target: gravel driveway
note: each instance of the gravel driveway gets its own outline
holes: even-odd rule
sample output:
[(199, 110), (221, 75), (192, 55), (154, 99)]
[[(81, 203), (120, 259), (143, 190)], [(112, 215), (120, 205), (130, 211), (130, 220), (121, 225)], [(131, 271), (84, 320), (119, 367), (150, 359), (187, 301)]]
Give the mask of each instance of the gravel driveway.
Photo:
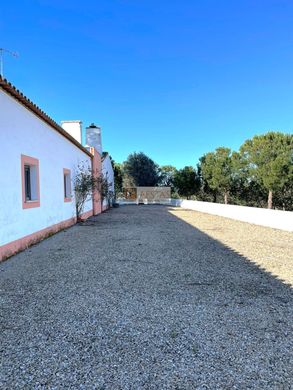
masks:
[(178, 217), (165, 206), (124, 206), (101, 215), (82, 225), (77, 225), (52, 237), (0, 264), (1, 298), (1, 356), (0, 389), (170, 389), (293, 389), (293, 290), (287, 285), (219, 242)]

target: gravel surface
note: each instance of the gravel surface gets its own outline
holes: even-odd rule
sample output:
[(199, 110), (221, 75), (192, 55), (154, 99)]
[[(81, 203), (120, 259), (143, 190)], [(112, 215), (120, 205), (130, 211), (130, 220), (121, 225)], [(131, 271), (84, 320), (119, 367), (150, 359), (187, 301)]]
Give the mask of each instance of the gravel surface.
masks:
[[(201, 389), (293, 389), (293, 289), (243, 256), (228, 248), (228, 237), (225, 245), (210, 236), (215, 225), (227, 230), (232, 241), (233, 236), (228, 228), (232, 221), (194, 212), (160, 206), (123, 206), (53, 236), (0, 264), (1, 298), (1, 356), (0, 389), (7, 389)], [(258, 234), (256, 226), (250, 229), (245, 223), (238, 223), (232, 229), (237, 236), (245, 234), (246, 245), (250, 244), (264, 263), (267, 253), (280, 253), (278, 246), (287, 247), (290, 242), (272, 240), (267, 243), (270, 249), (262, 254), (263, 240)], [(199, 230), (195, 219), (205, 226), (207, 234)], [(287, 262), (287, 257), (280, 254), (278, 263)], [(276, 234), (274, 229), (266, 229), (268, 236)]]
[(253, 262), (260, 267), (285, 283), (293, 287), (293, 233), (284, 231), (242, 222), (222, 217), (194, 211), (177, 208), (173, 208), (170, 212), (177, 217), (181, 219), (207, 234)]

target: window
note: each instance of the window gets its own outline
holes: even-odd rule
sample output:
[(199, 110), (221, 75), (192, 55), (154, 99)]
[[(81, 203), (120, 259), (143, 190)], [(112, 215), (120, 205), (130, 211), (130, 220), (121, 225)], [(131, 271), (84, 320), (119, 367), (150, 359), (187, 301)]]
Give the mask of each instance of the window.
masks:
[(71, 171), (68, 169), (63, 169), (63, 174), (64, 192), (64, 201), (67, 202), (71, 202), (72, 198), (71, 191)]
[(39, 207), (40, 205), (40, 201), (39, 178), (39, 160), (28, 156), (22, 155), (21, 158), (21, 166), (22, 188), (22, 204), (24, 209), (28, 208)]
[(29, 165), (25, 165), (24, 167), (25, 177), (25, 199), (26, 201), (30, 201), (32, 200), (31, 193), (31, 182), (30, 167)]

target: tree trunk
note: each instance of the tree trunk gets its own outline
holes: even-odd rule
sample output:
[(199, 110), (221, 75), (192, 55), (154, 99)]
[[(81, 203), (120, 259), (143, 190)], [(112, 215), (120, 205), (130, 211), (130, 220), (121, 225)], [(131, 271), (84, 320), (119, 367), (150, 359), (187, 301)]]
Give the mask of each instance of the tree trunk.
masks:
[(272, 209), (273, 205), (273, 194), (272, 190), (269, 190), (268, 197), (268, 209)]
[(228, 192), (224, 192), (224, 203), (227, 204), (228, 204)]
[(215, 191), (213, 194), (213, 202), (216, 203), (217, 203), (217, 194)]
[(76, 217), (78, 221), (79, 215), (79, 209), (77, 203), (76, 206)]

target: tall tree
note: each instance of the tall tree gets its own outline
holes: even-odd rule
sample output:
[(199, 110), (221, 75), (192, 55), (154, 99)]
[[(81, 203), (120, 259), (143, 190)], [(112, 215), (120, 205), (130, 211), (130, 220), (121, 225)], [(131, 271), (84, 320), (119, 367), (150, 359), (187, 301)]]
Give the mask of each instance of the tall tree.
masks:
[(197, 197), (199, 200), (211, 202), (217, 202), (217, 191), (211, 188), (208, 184), (207, 180), (203, 177), (201, 164), (204, 159), (204, 157), (200, 157), (198, 165), (197, 163), (197, 173), (200, 183), (200, 190), (197, 195)]
[(125, 174), (131, 179), (136, 186), (154, 186), (158, 185), (160, 178), (160, 171), (158, 165), (150, 158), (140, 151), (139, 153), (133, 153), (129, 155), (127, 159), (124, 163), (123, 166)]
[(249, 168), (245, 162), (243, 162), (240, 152), (233, 152), (232, 155), (232, 186), (230, 190), (230, 196), (233, 202), (233, 203), (243, 205), (255, 207), (265, 207), (266, 201), (264, 194), (264, 189), (260, 182), (251, 176), (249, 172)]
[(112, 165), (114, 173), (114, 186), (115, 194), (122, 192), (123, 182), (123, 165), (114, 161), (110, 155), (110, 158)]
[(228, 196), (232, 186), (233, 178), (233, 173), (231, 152), (230, 148), (220, 147), (213, 152), (206, 153), (200, 160), (201, 164), (202, 175), (204, 179), (208, 184), (210, 188), (219, 192), (223, 194), (225, 204), (229, 203), (228, 202)]
[(172, 188), (170, 189), (174, 189), (174, 184), (175, 176), (177, 172), (177, 169), (173, 166), (170, 165), (160, 166), (160, 185), (164, 186), (168, 186)]
[(184, 168), (177, 171), (174, 177), (174, 183), (179, 195), (184, 196), (188, 199), (193, 195), (200, 189), (200, 181), (196, 171), (192, 166), (185, 166)]
[(115, 192), (122, 192), (123, 174), (123, 165), (120, 163), (114, 163), (114, 176)]
[(276, 192), (284, 191), (292, 185), (293, 177), (293, 135), (281, 133), (282, 132), (268, 132), (267, 134), (256, 136), (249, 140), (245, 141), (243, 145), (240, 148), (240, 152), (243, 162), (246, 163), (252, 178), (260, 182), (266, 190), (268, 195), (267, 205), (270, 210), (273, 205), (273, 193)]

